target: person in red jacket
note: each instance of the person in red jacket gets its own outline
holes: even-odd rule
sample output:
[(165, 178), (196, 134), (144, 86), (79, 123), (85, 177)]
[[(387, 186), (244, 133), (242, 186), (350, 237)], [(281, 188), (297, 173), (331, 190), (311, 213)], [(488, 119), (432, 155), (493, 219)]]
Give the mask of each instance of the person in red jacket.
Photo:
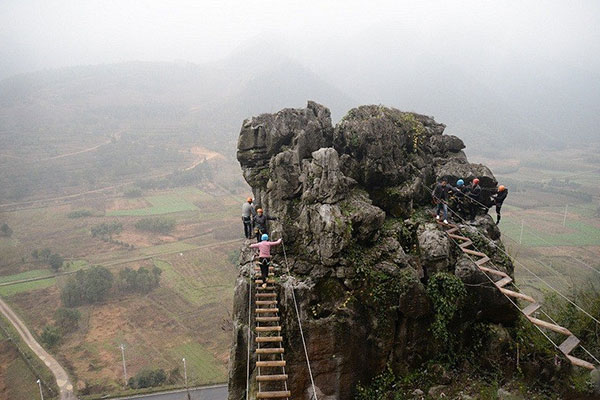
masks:
[(267, 280), (269, 267), (271, 256), (270, 251), (272, 246), (279, 245), (282, 241), (282, 239), (272, 242), (268, 241), (269, 237), (268, 234), (263, 234), (259, 243), (251, 244), (249, 248), (255, 248), (259, 249), (259, 258), (261, 273), (263, 284), (263, 288), (267, 286)]

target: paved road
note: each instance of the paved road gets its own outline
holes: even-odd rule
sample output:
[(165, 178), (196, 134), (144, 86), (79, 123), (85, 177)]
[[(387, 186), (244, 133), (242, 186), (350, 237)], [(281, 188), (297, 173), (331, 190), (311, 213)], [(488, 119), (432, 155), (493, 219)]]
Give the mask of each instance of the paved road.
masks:
[[(226, 385), (221, 385), (217, 386), (190, 389), (190, 396), (191, 400), (227, 400), (228, 392)], [(160, 393), (121, 398), (112, 400), (166, 400), (188, 400), (186, 391), (180, 391), (165, 393)]]
[(73, 393), (73, 387), (66, 372), (56, 360), (42, 348), (32, 335), (25, 325), (6, 303), (0, 299), (0, 310), (5, 317), (11, 322), (19, 334), (25, 342), (33, 351), (46, 365), (53, 373), (60, 391), (60, 400), (75, 400), (76, 398)]

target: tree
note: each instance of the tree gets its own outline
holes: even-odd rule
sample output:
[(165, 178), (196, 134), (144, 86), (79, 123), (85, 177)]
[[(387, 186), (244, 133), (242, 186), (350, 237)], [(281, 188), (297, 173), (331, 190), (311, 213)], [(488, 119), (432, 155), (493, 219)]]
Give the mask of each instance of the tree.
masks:
[(108, 295), (112, 287), (114, 278), (111, 272), (103, 266), (97, 266), (87, 270), (80, 270), (67, 281), (61, 292), (61, 298), (64, 306), (69, 307), (74, 307), (83, 304), (97, 303), (103, 301)]
[(34, 249), (31, 253), (32, 257), (36, 260), (39, 259), (40, 255), (39, 257), (39, 251), (36, 249)]
[(64, 262), (64, 258), (57, 253), (53, 253), (55, 254), (51, 254), (48, 260), (50, 266), (55, 272), (62, 267), (62, 266)]
[(56, 327), (52, 326), (46, 326), (43, 331), (41, 335), (41, 339), (43, 343), (47, 345), (49, 347), (53, 347), (58, 344), (61, 338), (61, 335), (59, 331)]
[(10, 237), (14, 231), (5, 223), (4, 222), (0, 228), (0, 235), (3, 236)]
[(81, 313), (78, 310), (61, 307), (56, 311), (54, 316), (56, 325), (61, 331), (64, 334), (69, 333), (74, 331), (78, 328), (78, 324), (81, 317)]
[(156, 218), (143, 218), (136, 222), (135, 226), (137, 229), (160, 233), (166, 234), (172, 231), (176, 224), (176, 220), (171, 217), (158, 217)]
[(40, 251), (39, 252), (39, 256), (42, 260), (47, 261), (48, 261), (52, 253), (50, 249), (49, 248), (45, 248)]

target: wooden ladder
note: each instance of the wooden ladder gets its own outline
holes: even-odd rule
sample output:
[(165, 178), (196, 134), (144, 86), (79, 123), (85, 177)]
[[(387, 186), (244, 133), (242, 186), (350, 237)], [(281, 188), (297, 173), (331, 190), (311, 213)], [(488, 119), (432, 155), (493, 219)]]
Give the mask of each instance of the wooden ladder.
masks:
[(525, 315), (528, 320), (539, 327), (567, 336), (567, 337), (558, 347), (561, 352), (565, 355), (570, 362), (574, 365), (592, 370), (596, 368), (593, 364), (569, 354), (580, 344), (580, 340), (567, 329), (561, 326), (536, 318), (532, 316), (541, 306), (534, 298), (525, 294), (504, 288), (513, 281), (509, 275), (502, 271), (492, 268), (483, 266), (491, 260), (487, 255), (471, 248), (473, 244), (471, 240), (467, 237), (460, 235), (460, 226), (451, 223), (446, 224), (438, 220), (437, 223), (442, 226), (448, 236), (456, 241), (460, 249), (472, 259), (479, 257), (474, 262), (480, 270), (489, 277), (493, 276), (494, 284), (505, 296), (526, 301), (530, 303), (527, 307), (518, 310)]
[(255, 301), (256, 341), (256, 367), (258, 371), (256, 378), (258, 389), (256, 399), (288, 399), (292, 396), (287, 385), (286, 362), (284, 358), (283, 338), (281, 332), (277, 293), (275, 292), (274, 267), (270, 265), (266, 288), (262, 288), (263, 282), (260, 273), (260, 262), (256, 259), (254, 271), (260, 276), (255, 281), (256, 287)]

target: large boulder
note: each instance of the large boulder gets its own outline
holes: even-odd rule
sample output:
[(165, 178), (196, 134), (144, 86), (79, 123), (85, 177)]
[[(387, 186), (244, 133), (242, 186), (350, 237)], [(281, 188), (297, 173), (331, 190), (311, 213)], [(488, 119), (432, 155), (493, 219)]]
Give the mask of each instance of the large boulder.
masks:
[[(432, 220), (426, 209), (431, 206), (430, 190), (438, 177), (480, 178), (485, 187), (495, 186), (495, 178), (485, 166), (469, 164), (463, 151), (465, 145), (458, 137), (443, 135), (444, 126), (430, 117), (380, 106), (362, 106), (352, 110), (333, 128), (329, 109), (310, 101), (304, 109), (285, 109), (274, 114), (263, 114), (244, 121), (238, 143), (238, 161), (259, 205), (279, 220), (270, 226), (273, 238), (283, 237), (287, 256), (283, 261), (275, 248), (275, 264), (285, 261), (292, 272), (283, 274), (277, 287), (290, 389), (296, 399), (309, 399), (312, 393), (294, 300), (297, 304), (316, 387), (320, 398), (348, 399), (353, 397), (356, 383), (368, 381), (387, 365), (399, 372), (430, 360), (436, 352), (429, 330), (435, 313), (427, 291), (427, 280), (438, 272), (454, 274), (469, 286), (469, 299), (464, 315), (476, 320), (511, 323), (516, 317), (504, 299), (475, 265), (459, 255), (456, 247)], [(247, 325), (248, 291), (253, 255), (245, 248), (241, 255), (241, 270), (234, 300), (234, 344), (231, 352), (229, 398), (237, 400), (245, 395), (247, 351)], [(485, 244), (494, 260), (501, 262), (499, 231), (483, 216), (477, 229), (487, 238)], [(506, 263), (505, 270), (512, 275), (512, 265)], [(257, 373), (251, 359), (252, 377)]]

